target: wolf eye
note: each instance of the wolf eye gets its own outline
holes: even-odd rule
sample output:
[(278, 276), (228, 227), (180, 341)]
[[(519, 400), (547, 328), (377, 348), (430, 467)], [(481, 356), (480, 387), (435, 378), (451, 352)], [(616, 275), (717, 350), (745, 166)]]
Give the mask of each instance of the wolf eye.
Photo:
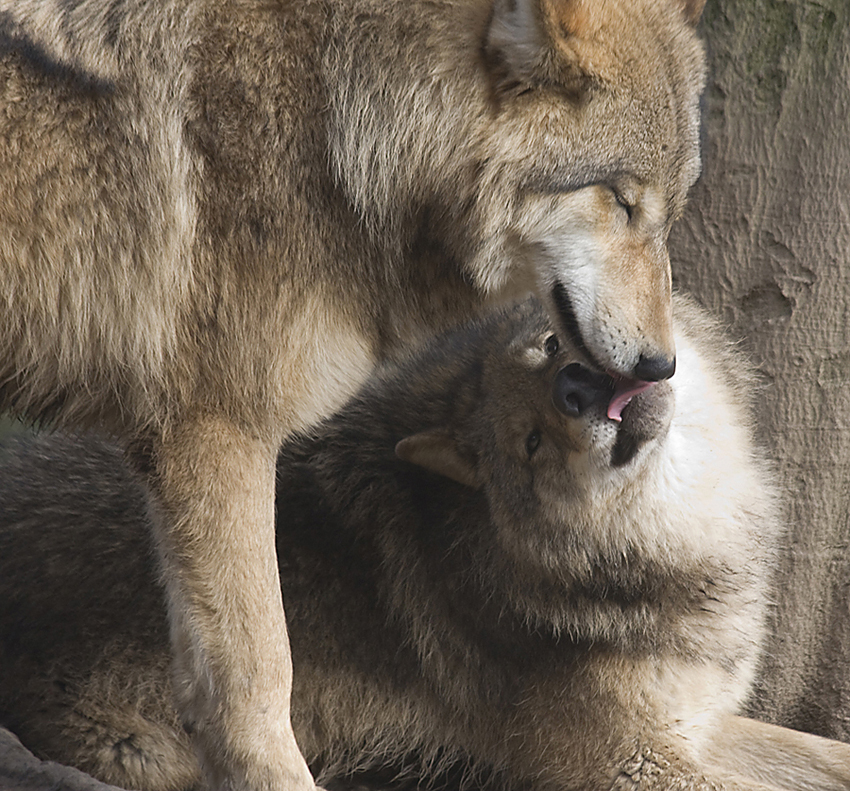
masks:
[(526, 449), (529, 459), (539, 447), (541, 440), (541, 435), (539, 431), (535, 429), (528, 436), (526, 440)]
[(553, 357), (557, 352), (559, 348), (559, 342), (557, 336), (553, 334), (548, 337), (545, 342), (545, 352), (549, 357)]
[(634, 210), (634, 206), (627, 201), (617, 190), (612, 190), (615, 199), (618, 205), (620, 205), (626, 212), (629, 220), (631, 220), (633, 215)]

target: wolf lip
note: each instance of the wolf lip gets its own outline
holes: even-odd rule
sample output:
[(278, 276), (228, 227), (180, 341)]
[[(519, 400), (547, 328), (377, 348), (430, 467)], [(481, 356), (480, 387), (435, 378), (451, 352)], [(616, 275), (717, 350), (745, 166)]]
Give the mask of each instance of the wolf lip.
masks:
[(622, 420), (622, 411), (631, 401), (634, 397), (643, 392), (656, 385), (658, 382), (631, 379), (620, 377), (615, 377), (615, 388), (614, 393), (608, 405), (607, 412), (607, 417), (615, 422), (620, 423)]
[(582, 354), (596, 367), (601, 368), (595, 356), (587, 346), (584, 340), (569, 293), (561, 282), (557, 282), (552, 289), (552, 297), (564, 328), (567, 336)]
[[(620, 467), (629, 463), (647, 442), (665, 435), (671, 424), (675, 402), (675, 397), (673, 389), (668, 382), (648, 383), (631, 380), (632, 388), (622, 384), (623, 394), (620, 399), (627, 402), (621, 406), (622, 415), (617, 428), (615, 445), (612, 450), (611, 463), (613, 467)], [(639, 387), (644, 384), (655, 385), (651, 387)]]

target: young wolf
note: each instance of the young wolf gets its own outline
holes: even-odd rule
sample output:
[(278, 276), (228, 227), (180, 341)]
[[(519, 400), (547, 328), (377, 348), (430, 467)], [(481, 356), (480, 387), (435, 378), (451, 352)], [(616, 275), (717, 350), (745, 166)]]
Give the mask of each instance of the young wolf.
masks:
[(468, 317), (479, 304), (535, 289), (600, 368), (623, 377), (622, 390), (671, 375), (674, 364), (666, 237), (698, 172), (698, 99), (703, 77), (703, 56), (693, 28), (704, 0), (125, 0), (0, 0), (0, 408), (74, 427), (99, 422), (120, 438), (155, 499), (153, 528), (166, 582), (179, 707), (213, 786), (297, 790), (313, 786), (287, 720), (291, 673), (274, 553), (273, 503), (275, 454), (283, 438), (330, 413), (353, 393), (374, 364), (418, 337)]
[[(530, 304), (444, 337), (428, 350), (377, 377), (338, 415), (285, 447), (278, 462), (278, 547), (294, 664), (293, 723), (303, 753), (323, 782), (364, 769), (406, 769), (428, 783), (455, 772), (484, 787), (556, 789), (850, 789), (850, 747), (738, 717), (758, 660), (778, 528), (769, 474), (752, 442), (745, 397), (751, 384), (742, 365), (695, 308), (676, 303), (679, 371), (674, 379), (611, 405), (616, 382), (585, 367), (583, 355), (570, 342), (559, 345), (541, 311)], [(110, 782), (141, 789), (181, 789), (199, 782), (199, 767), (170, 701), (166, 608), (149, 535), (145, 492), (109, 444), (53, 437), (17, 447), (0, 471), (0, 718), (40, 755), (76, 765)]]

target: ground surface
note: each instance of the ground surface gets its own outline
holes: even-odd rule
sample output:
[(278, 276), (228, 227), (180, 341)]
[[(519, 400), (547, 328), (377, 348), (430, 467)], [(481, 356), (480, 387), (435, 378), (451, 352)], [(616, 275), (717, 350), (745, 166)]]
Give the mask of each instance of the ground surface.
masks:
[(0, 727), (0, 790), (5, 791), (119, 791), (115, 787), (104, 784), (75, 769), (52, 762), (39, 760), (28, 751), (13, 734)]

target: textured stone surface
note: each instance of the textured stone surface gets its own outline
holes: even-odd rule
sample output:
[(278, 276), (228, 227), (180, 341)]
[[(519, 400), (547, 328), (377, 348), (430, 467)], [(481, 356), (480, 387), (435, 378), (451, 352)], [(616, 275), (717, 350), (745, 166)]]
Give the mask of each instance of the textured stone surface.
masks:
[(788, 496), (789, 544), (783, 558), (778, 604), (778, 631), (770, 646), (756, 712), (777, 722), (850, 741), (850, 386), (850, 5), (844, 0), (709, 0), (702, 25), (710, 51), (711, 73), (706, 94), (706, 138), (703, 175), (685, 215), (671, 234), (671, 254), (676, 282), (725, 319), (761, 366), (765, 385), (758, 397), (761, 432), (776, 461), (779, 477)]

